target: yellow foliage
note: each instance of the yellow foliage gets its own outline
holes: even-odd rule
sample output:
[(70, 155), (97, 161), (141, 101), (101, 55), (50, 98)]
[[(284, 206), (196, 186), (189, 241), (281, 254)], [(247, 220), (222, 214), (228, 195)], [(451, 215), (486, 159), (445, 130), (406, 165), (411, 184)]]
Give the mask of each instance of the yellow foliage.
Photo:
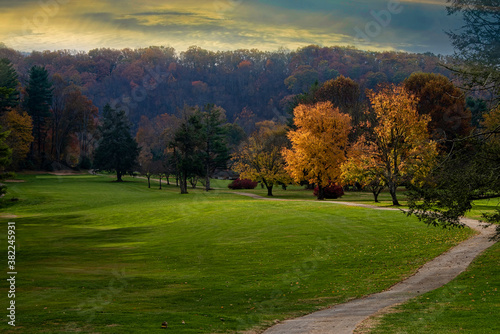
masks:
[(265, 121), (256, 124), (258, 129), (242, 146), (238, 152), (234, 154), (232, 159), (234, 163), (233, 169), (240, 173), (240, 178), (263, 182), (267, 187), (271, 187), (275, 184), (279, 182), (286, 184), (291, 181), (284, 168), (285, 162), (280, 151), (289, 144), (286, 135), (286, 126), (273, 123), (272, 121)]
[(345, 160), (345, 154), (348, 142), (348, 135), (351, 129), (351, 117), (340, 112), (338, 108), (334, 108), (330, 102), (321, 102), (313, 106), (305, 105), (300, 105), (295, 108), (294, 113), (294, 120), (297, 130), (289, 132), (288, 136), (292, 144), (292, 149), (284, 149), (283, 153), (287, 162), (286, 169), (290, 175), (296, 182), (305, 181), (318, 184), (320, 186), (326, 186), (330, 181), (334, 182), (338, 181), (341, 173), (340, 166)]
[(21, 160), (25, 159), (30, 149), (30, 145), (34, 139), (32, 133), (33, 126), (31, 117), (24, 111), (19, 111), (15, 109), (12, 109), (3, 116), (2, 122), (10, 133), (6, 141), (8, 145), (12, 150), (12, 165), (15, 169)]
[(416, 108), (418, 101), (413, 94), (409, 94), (402, 86), (392, 86), (377, 93), (373, 92), (368, 94), (378, 123), (373, 129), (373, 138), (367, 139), (363, 136), (354, 144), (350, 148), (348, 161), (342, 166), (342, 176), (345, 182), (357, 181), (364, 185), (368, 184), (375, 178), (379, 178), (384, 184), (388, 185), (395, 200), (395, 189), (403, 182), (421, 183), (434, 165), (438, 153), (436, 143), (430, 139), (427, 125), (430, 120), (429, 115), (419, 115)]

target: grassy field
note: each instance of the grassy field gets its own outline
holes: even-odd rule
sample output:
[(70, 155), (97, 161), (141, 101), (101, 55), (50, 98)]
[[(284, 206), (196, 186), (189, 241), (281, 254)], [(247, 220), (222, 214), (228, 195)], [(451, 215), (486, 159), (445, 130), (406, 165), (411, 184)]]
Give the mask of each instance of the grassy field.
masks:
[[(450, 230), (430, 228), (398, 212), (379, 211), (314, 202), (268, 202), (234, 195), (226, 190), (206, 193), (199, 190), (180, 196), (176, 187), (147, 188), (144, 180), (137, 179), (122, 183), (111, 182), (109, 177), (85, 175), (78, 176), (24, 175), (25, 183), (11, 183), (1, 210), (0, 249), (7, 249), (7, 221), (16, 222), (16, 328), (11, 328), (4, 319), (0, 325), (3, 332), (24, 333), (147, 333), (162, 332), (160, 324), (166, 320), (172, 333), (208, 333), (241, 331), (268, 325), (277, 319), (289, 318), (385, 289), (411, 274), (424, 263), (472, 234), (468, 229)], [(2, 285), (0, 294), (7, 295), (6, 285)]]

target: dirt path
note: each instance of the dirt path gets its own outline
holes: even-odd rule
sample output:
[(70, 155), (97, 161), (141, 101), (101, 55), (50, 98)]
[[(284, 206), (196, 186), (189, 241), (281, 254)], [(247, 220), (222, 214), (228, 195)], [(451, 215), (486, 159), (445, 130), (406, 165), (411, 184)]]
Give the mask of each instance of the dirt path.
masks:
[[(437, 257), (420, 268), (414, 275), (385, 291), (364, 297), (298, 318), (284, 321), (266, 330), (263, 334), (351, 334), (362, 321), (385, 308), (405, 302), (412, 298), (445, 285), (466, 269), (477, 256), (495, 243), (491, 238), (495, 233), (495, 226), (486, 226), (475, 220), (463, 218), (462, 222), (479, 233)], [(350, 205), (377, 209), (398, 210), (391, 208), (381, 208), (368, 205), (343, 202), (324, 202), (329, 203)], [(237, 193), (240, 195), (269, 200), (278, 200), (247, 193)]]

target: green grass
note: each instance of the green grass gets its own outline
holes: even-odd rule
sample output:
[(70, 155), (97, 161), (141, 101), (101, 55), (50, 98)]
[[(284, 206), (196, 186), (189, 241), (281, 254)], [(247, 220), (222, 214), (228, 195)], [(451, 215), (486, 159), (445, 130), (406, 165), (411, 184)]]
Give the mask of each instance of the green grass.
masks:
[[(162, 332), (159, 325), (166, 320), (172, 333), (200, 333), (233, 332), (269, 325), (273, 320), (293, 317), (385, 289), (411, 274), (421, 265), (472, 234), (468, 229), (448, 230), (430, 228), (400, 213), (334, 205), (312, 201), (302, 202), (268, 202), (234, 195), (226, 190), (207, 193), (193, 189), (189, 195), (178, 195), (178, 189), (172, 186), (160, 190), (147, 188), (144, 180), (127, 178), (129, 182), (115, 183), (107, 176), (77, 176), (24, 175), (25, 183), (11, 183), (0, 214), (17, 218), (1, 218), (0, 249), (6, 249), (7, 221), (16, 221), (17, 289), (16, 293), (17, 327), (11, 328), (3, 319), (0, 328), (3, 332), (26, 333), (147, 333)], [(3, 284), (0, 294), (7, 295), (7, 290)], [(17, 202), (8, 201), (11, 197), (19, 198)], [(6, 268), (6, 255), (2, 263)]]

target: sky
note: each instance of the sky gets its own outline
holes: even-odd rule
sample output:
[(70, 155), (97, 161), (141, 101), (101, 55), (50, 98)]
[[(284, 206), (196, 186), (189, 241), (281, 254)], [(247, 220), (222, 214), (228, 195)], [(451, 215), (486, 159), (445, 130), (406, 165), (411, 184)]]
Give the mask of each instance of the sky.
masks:
[(193, 45), (212, 50), (258, 49), (271, 51), (283, 48), (291, 50), (313, 44), (324, 46), (354, 46), (358, 49), (380, 51), (384, 50), (442, 54), (451, 54), (453, 49), (445, 32), (460, 27), (460, 17), (446, 15), (446, 0), (371, 0), (348, 1), (328, 0), (150, 0), (0, 0), (0, 42), (19, 51), (67, 50), (86, 51), (97, 48), (138, 48), (152, 46), (170, 46), (181, 52)]

